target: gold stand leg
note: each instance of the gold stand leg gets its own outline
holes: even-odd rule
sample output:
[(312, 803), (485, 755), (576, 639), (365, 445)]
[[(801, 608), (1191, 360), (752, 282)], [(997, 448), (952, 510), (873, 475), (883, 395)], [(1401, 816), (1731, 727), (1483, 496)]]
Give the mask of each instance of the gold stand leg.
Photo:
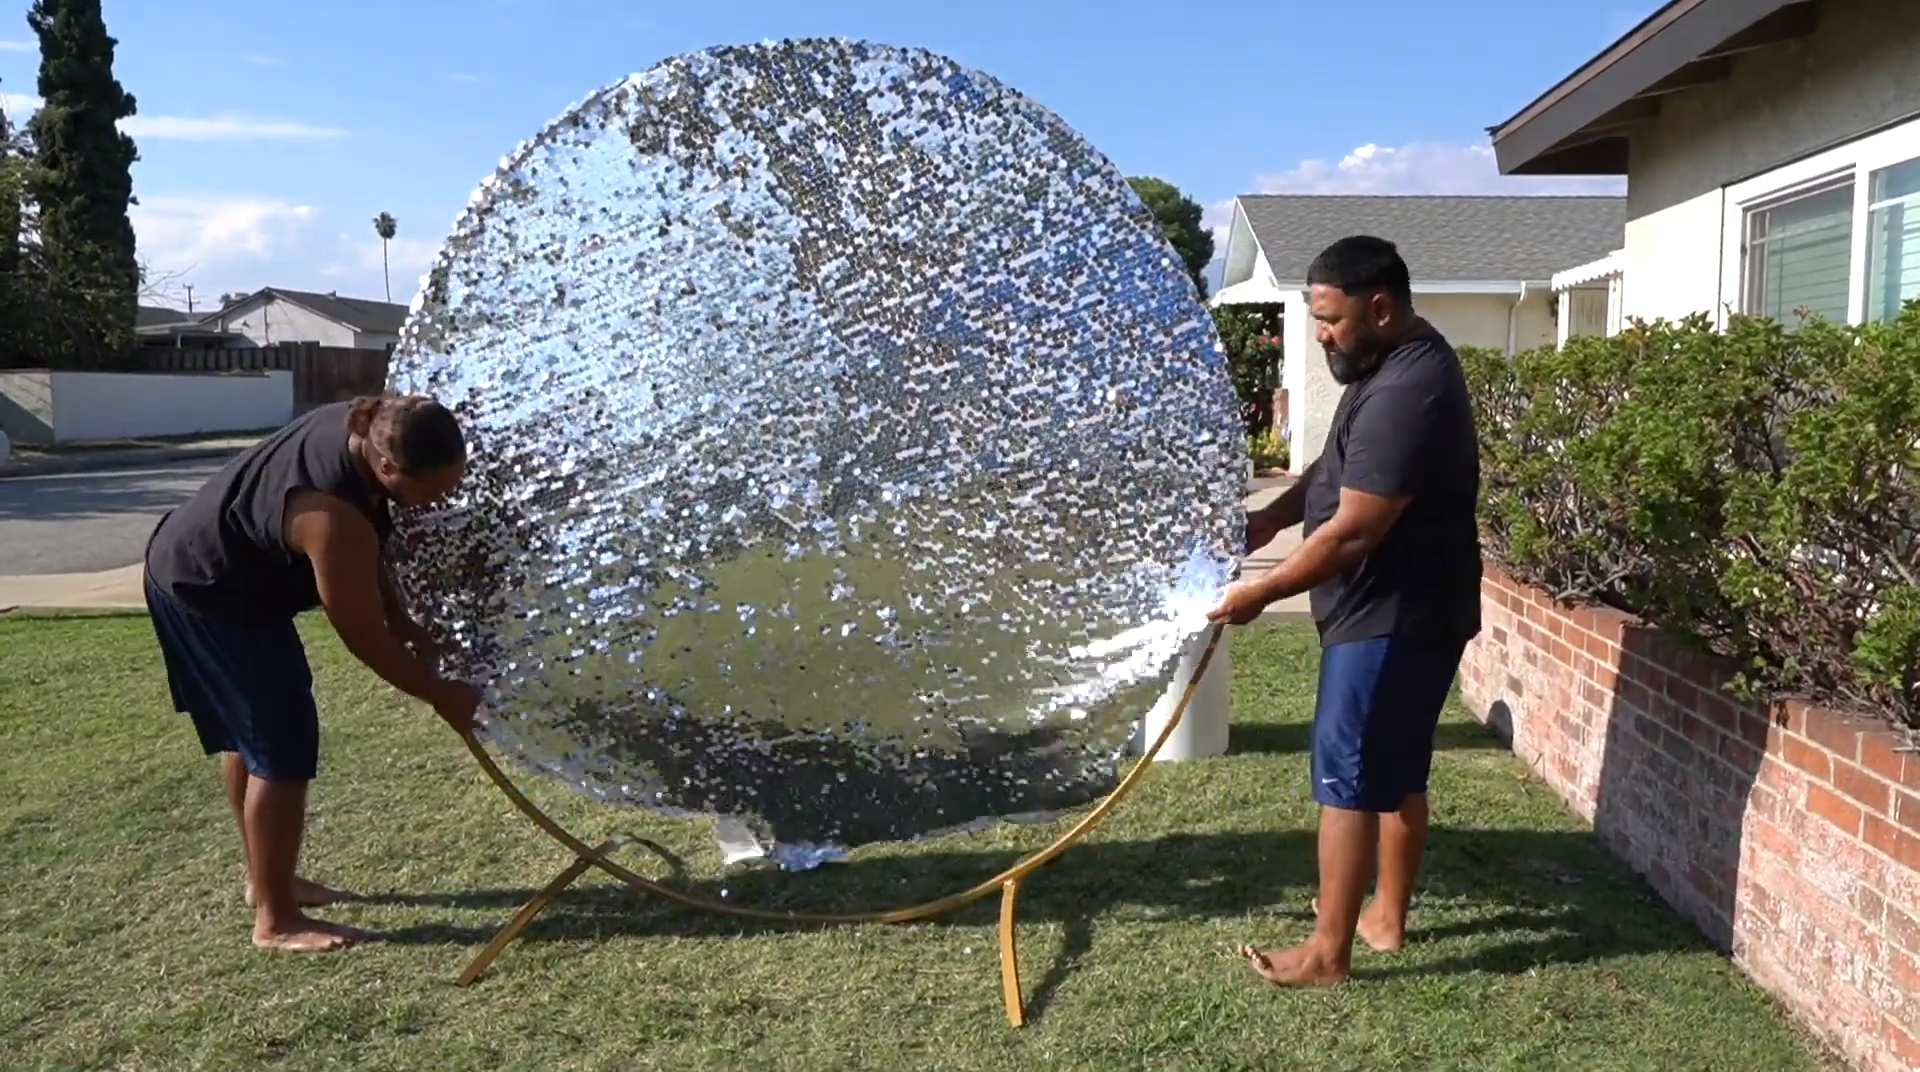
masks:
[(1005, 1009), (1010, 1026), (1017, 1028), (1023, 1027), (1026, 1019), (1018, 965), (1016, 904), (1019, 885), (1017, 879), (1003, 882), (999, 926), (999, 947)]
[[(573, 862), (545, 887), (536, 893), (473, 959), (459, 977), (459, 986), (470, 986), (478, 980), (498, 957), (533, 921), (555, 898), (595, 865), (595, 861), (578, 855)], [(603, 854), (615, 845), (617, 841), (607, 841), (594, 850)]]

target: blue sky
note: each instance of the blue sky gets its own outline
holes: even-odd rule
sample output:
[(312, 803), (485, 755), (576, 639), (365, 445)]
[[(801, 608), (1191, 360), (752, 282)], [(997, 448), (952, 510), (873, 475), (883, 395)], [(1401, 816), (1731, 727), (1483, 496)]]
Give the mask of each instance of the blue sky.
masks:
[[(713, 45), (794, 36), (837, 35), (929, 48), (985, 71), (1056, 111), (1128, 174), (1159, 174), (1208, 206), (1216, 222), (1235, 194), (1249, 192), (1471, 192), (1617, 189), (1608, 183), (1507, 180), (1496, 176), (1483, 134), (1658, 6), (1651, 0), (1376, 0), (1372, 4), (1105, 0), (732, 0), (723, 4), (635, 0), (330, 0), (324, 3), (222, 0), (106, 0), (108, 29), (119, 39), (116, 73), (138, 100), (135, 224), (143, 256), (172, 304), (184, 304), (187, 283), (199, 308), (223, 292), (271, 285), (382, 297), (380, 249), (369, 219), (383, 209), (401, 221), (392, 274), (394, 300), (405, 302), (469, 194), (505, 154), (596, 88), (673, 55)], [(0, 90), (16, 122), (31, 109), (38, 55), (19, 0), (0, 19)]]

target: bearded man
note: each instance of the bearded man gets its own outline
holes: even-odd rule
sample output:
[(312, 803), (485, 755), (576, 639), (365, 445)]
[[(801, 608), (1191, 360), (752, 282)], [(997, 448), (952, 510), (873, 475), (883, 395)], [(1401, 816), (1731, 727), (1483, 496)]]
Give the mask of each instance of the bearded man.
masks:
[(1429, 827), (1427, 792), (1435, 730), (1467, 644), (1480, 631), (1480, 551), (1476, 518), (1479, 466), (1474, 417), (1461, 364), (1451, 345), (1413, 309), (1409, 270), (1392, 242), (1356, 235), (1328, 246), (1309, 267), (1310, 314), (1332, 375), (1344, 388), (1320, 456), (1277, 502), (1248, 516), (1247, 548), (1256, 549), (1293, 524), (1305, 524), (1299, 550), (1263, 575), (1231, 585), (1211, 618), (1240, 625), (1253, 620), (1270, 604), (1308, 590), (1323, 650), (1311, 739), (1312, 792), (1321, 809), (1318, 840), (1319, 892), (1315, 932), (1305, 943), (1283, 950), (1242, 949), (1262, 977), (1279, 985), (1328, 985), (1346, 980), (1356, 934), (1377, 951), (1398, 949), (1405, 939), (1409, 906)]

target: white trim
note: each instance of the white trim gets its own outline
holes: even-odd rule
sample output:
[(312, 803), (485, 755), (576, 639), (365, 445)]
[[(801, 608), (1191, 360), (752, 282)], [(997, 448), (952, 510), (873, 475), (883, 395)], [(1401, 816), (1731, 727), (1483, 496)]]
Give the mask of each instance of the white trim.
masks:
[(1723, 223), (1721, 307), (1745, 313), (1745, 249), (1748, 213), (1850, 179), (1853, 183), (1852, 242), (1849, 261), (1848, 320), (1856, 324), (1864, 319), (1867, 299), (1866, 261), (1868, 244), (1870, 176), (1876, 170), (1920, 158), (1920, 120), (1913, 120), (1784, 166), (1727, 188)]
[(1551, 279), (1550, 286), (1553, 291), (1560, 292), (1576, 287), (1603, 283), (1624, 273), (1625, 250), (1616, 250), (1597, 260), (1556, 273)]

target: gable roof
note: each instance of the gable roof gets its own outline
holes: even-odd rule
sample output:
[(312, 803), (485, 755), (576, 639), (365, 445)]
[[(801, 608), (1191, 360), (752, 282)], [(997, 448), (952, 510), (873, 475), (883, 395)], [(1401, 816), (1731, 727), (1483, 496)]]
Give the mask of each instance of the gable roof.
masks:
[(1489, 129), (1501, 174), (1626, 175), (1632, 127), (1659, 114), (1664, 97), (1728, 78), (1735, 57), (1808, 36), (1815, 31), (1820, 15), (1818, 0), (1671, 0), (1509, 119)]
[(189, 312), (163, 307), (143, 305), (136, 305), (135, 328), (143, 328), (180, 323), (198, 322), (199, 317)]
[(1623, 245), (1626, 199), (1606, 196), (1318, 195), (1244, 195), (1237, 199), (1278, 283), (1304, 283), (1310, 263), (1325, 248), (1344, 236), (1367, 233), (1396, 243), (1416, 283), (1455, 281), (1549, 281), (1555, 272), (1605, 256)]
[[(401, 304), (271, 287), (266, 287), (233, 304), (237, 305), (260, 298), (274, 298), (294, 304), (360, 332), (397, 334), (407, 319), (409, 307)], [(203, 322), (224, 315), (231, 305), (204, 318)]]

